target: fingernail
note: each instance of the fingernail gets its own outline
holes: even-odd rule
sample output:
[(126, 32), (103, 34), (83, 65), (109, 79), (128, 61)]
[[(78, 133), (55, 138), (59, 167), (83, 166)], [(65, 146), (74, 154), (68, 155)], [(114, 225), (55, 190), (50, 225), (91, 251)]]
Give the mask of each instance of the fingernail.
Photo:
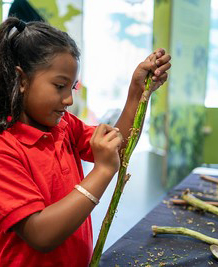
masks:
[(119, 131), (119, 128), (115, 127), (114, 126), (114, 130)]
[(159, 65), (160, 63), (160, 61), (158, 60), (156, 60), (156, 65)]
[(154, 75), (152, 78), (153, 81), (156, 81), (157, 79), (156, 75), (155, 77)]
[(157, 69), (155, 72), (155, 75), (159, 75), (160, 73), (159, 69), (158, 71)]

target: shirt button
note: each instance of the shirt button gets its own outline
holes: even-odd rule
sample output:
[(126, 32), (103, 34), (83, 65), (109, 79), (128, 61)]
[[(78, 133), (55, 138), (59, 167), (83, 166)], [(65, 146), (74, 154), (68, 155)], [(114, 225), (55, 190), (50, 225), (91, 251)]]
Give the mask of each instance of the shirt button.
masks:
[(43, 135), (44, 138), (48, 138), (48, 136), (47, 135)]

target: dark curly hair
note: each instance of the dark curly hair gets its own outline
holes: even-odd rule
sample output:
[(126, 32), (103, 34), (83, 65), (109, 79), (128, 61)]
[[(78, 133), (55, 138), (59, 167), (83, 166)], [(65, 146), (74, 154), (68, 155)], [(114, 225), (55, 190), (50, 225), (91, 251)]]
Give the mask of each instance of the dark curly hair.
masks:
[[(68, 34), (57, 29), (44, 22), (33, 21), (35, 22), (29, 22), (20, 30), (20, 25), (21, 23), (19, 19), (15, 17), (10, 17), (0, 25), (0, 133), (4, 130), (10, 127), (17, 121), (18, 121), (23, 110), (23, 96), (19, 89), (20, 89), (20, 76), (15, 67), (18, 66), (22, 69), (29, 79), (32, 78), (36, 70), (42, 69), (48, 67), (53, 57), (59, 53), (68, 52), (77, 60), (79, 61), (80, 53), (75, 42)], [(12, 116), (12, 120), (8, 120), (8, 116)]]

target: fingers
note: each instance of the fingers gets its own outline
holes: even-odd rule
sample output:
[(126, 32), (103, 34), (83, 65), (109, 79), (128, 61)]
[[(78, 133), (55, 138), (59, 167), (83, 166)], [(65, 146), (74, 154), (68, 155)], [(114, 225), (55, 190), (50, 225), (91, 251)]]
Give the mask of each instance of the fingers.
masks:
[(171, 65), (169, 62), (165, 64), (158, 68), (154, 71), (154, 76), (151, 78), (155, 81), (157, 81), (159, 78), (160, 77), (168, 70), (170, 69)]
[(156, 63), (157, 66), (160, 66), (170, 61), (171, 60), (171, 56), (168, 54), (167, 54), (163, 56), (162, 57), (157, 59), (155, 63)]
[(157, 58), (155, 54), (153, 53), (147, 58), (146, 59), (146, 60), (140, 63), (139, 66), (142, 69), (146, 71), (151, 71), (153, 74), (157, 68), (156, 61)]
[[(165, 54), (165, 50), (163, 48), (159, 48), (156, 50), (144, 61), (146, 64), (144, 67), (145, 70), (151, 70), (154, 74), (154, 76), (160, 76), (162, 75), (164, 71), (168, 70), (171, 66), (171, 65), (169, 62), (171, 58), (172, 57), (168, 54)], [(157, 80), (157, 78), (152, 79), (155, 80)]]
[(156, 49), (153, 53), (149, 55), (146, 59), (146, 60), (150, 59), (148, 60), (152, 61), (154, 57), (154, 55), (156, 59), (158, 59), (162, 57), (164, 54), (165, 56), (165, 50), (163, 48), (160, 48)]
[(140, 64), (142, 69), (144, 69), (146, 71), (151, 71), (153, 74), (157, 68), (157, 66), (154, 59), (154, 61), (153, 61), (145, 61)]
[(166, 72), (162, 75), (161, 75), (155, 83), (152, 89), (154, 91), (160, 87), (162, 85), (163, 85), (166, 80), (167, 80), (168, 74)]
[(158, 59), (159, 58), (163, 56), (164, 54), (165, 56), (165, 50), (163, 48), (159, 48), (155, 50), (154, 53)]
[(90, 145), (93, 153), (95, 166), (102, 167), (105, 169), (106, 166), (107, 171), (110, 171), (113, 175), (118, 171), (120, 164), (119, 150), (121, 146), (122, 142), (122, 137), (119, 131), (119, 129), (106, 124), (100, 124), (96, 129), (90, 141)]
[(159, 81), (163, 84), (167, 79), (168, 75), (165, 71), (165, 73), (162, 73), (164, 74), (160, 76), (159, 79)]
[(156, 70), (155, 69), (155, 74), (156, 76), (160, 76), (166, 71), (170, 69), (171, 65), (169, 62), (165, 64), (160, 67)]
[[(157, 81), (161, 80), (162, 82), (163, 80), (163, 77), (167, 76), (166, 74), (162, 77), (162, 76), (166, 71), (170, 69), (171, 65), (169, 61), (170, 61), (171, 57), (171, 56), (167, 54), (168, 55), (165, 55), (158, 59), (156, 61), (157, 66), (158, 66), (153, 73), (154, 73), (154, 76), (152, 77), (153, 81), (157, 82)], [(162, 78), (160, 78), (161, 76)]]
[(111, 126), (106, 124), (100, 124), (95, 130), (92, 136), (92, 138), (98, 137), (102, 137), (107, 133), (114, 129), (116, 129)]
[(105, 140), (109, 142), (115, 138), (118, 137), (122, 140), (122, 134), (120, 133), (118, 128), (113, 128), (113, 130), (106, 134), (104, 138)]
[(122, 135), (119, 134), (119, 135), (112, 140), (111, 140), (110, 144), (111, 142), (112, 147), (115, 147), (119, 150), (122, 144), (122, 139), (123, 141)]
[(111, 131), (104, 136), (104, 140), (109, 143), (110, 143), (110, 146), (118, 149), (120, 148), (123, 140), (122, 134), (120, 133), (118, 128), (113, 128)]
[(94, 139), (101, 139), (107, 142), (109, 142), (118, 137), (121, 143), (122, 141), (122, 134), (120, 133), (118, 128), (110, 126), (111, 125), (104, 124), (100, 124), (95, 130), (90, 141), (91, 142), (93, 142)]

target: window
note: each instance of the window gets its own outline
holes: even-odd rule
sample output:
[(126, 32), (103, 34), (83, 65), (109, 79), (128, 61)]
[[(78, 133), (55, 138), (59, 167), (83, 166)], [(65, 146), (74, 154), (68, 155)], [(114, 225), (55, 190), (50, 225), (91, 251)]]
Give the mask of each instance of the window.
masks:
[(113, 111), (122, 110), (126, 99), (129, 86), (133, 72), (138, 64), (142, 61), (151, 53), (152, 49), (153, 19), (153, 0), (96, 0), (88, 1), (84, 1), (84, 49), (83, 53), (84, 57), (82, 61), (85, 62), (82, 74), (82, 83), (87, 86), (88, 98), (88, 106), (94, 113), (98, 119), (109, 115), (113, 116)]

